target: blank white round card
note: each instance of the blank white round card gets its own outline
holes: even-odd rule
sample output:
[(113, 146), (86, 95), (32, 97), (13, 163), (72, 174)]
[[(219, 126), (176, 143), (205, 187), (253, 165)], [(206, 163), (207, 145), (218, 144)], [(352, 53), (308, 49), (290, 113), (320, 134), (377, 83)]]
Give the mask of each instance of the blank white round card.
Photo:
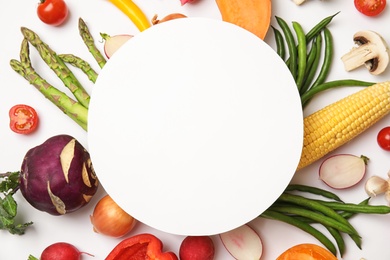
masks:
[(108, 61), (102, 70), (93, 89), (89, 111), (88, 147), (96, 173), (104, 189), (124, 210), (144, 224), (168, 233), (183, 235), (210, 235), (222, 233), (240, 226), (256, 218), (274, 202), (284, 190), (295, 172), (301, 153), (303, 138), (303, 117), (299, 95), (294, 80), (285, 64), (271, 47), (251, 33), (230, 23), (204, 18), (183, 18), (156, 25), (138, 34), (121, 47)]

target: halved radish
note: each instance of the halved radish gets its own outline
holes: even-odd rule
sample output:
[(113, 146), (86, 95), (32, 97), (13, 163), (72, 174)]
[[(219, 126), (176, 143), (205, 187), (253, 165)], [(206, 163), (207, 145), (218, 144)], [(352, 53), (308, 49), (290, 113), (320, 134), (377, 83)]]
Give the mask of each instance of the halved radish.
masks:
[(107, 58), (109, 58), (125, 43), (130, 39), (134, 36), (133, 35), (123, 34), (112, 36), (109, 35), (104, 33), (100, 33), (104, 41), (104, 51)]
[(337, 189), (343, 189), (348, 188), (355, 185), (361, 181), (364, 176), (366, 172), (366, 166), (369, 159), (365, 156), (358, 156), (350, 154), (340, 154), (329, 157), (324, 160), (320, 166), (319, 171), (319, 176), (322, 181), (326, 184), (332, 188)]
[(263, 246), (262, 241), (258, 233), (248, 225), (246, 224), (227, 232), (220, 234), (221, 239), (223, 244), (227, 250), (235, 259), (239, 260), (256, 259), (260, 259), (262, 255), (263, 251)]

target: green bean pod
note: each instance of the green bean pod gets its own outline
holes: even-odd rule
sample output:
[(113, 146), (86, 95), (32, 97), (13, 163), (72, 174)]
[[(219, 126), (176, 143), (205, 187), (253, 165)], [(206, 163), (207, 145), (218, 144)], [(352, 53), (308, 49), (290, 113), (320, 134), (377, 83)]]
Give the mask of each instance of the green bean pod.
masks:
[(306, 35), (306, 41), (309, 42), (317, 36), (324, 28), (328, 26), (333, 19), (339, 12), (338, 12), (333, 15), (326, 17), (314, 26)]
[(311, 88), (301, 96), (301, 101), (304, 108), (306, 106), (308, 101), (315, 95), (321, 92), (332, 88), (346, 86), (365, 86), (363, 87), (370, 86), (376, 83), (358, 80), (349, 79), (346, 79), (342, 80), (338, 80), (326, 82)]
[(282, 60), (284, 60), (286, 55), (285, 46), (285, 44), (283, 36), (281, 32), (274, 27), (272, 25), (271, 27), (273, 30), (275, 38), (276, 46), (276, 51), (279, 56), (280, 56)]
[(336, 229), (328, 226), (325, 227), (332, 236), (336, 242), (339, 252), (342, 258), (345, 252), (346, 246), (345, 247), (345, 242), (339, 230)]
[(324, 60), (321, 69), (317, 78), (313, 84), (312, 84), (311, 88), (313, 88), (320, 84), (324, 83), (329, 73), (331, 65), (333, 58), (333, 41), (331, 33), (328, 28), (324, 28), (323, 30), (324, 34), (325, 49), (324, 56)]
[(335, 255), (337, 254), (337, 250), (335, 246), (329, 238), (328, 238), (322, 233), (310, 225), (306, 223), (294, 218), (284, 214), (270, 210), (267, 210), (261, 214), (261, 217), (280, 221), (294, 226), (306, 232), (311, 235), (319, 241), (331, 252)]
[(322, 204), (333, 209), (333, 210), (354, 213), (375, 214), (389, 214), (390, 212), (390, 208), (389, 206), (381, 205), (368, 205), (362, 204), (344, 203), (332, 202), (324, 201), (320, 203)]
[(307, 54), (307, 48), (306, 37), (301, 25), (298, 22), (294, 21), (293, 23), (292, 21), (293, 28), (296, 34), (298, 44), (297, 51), (298, 58), (297, 59), (297, 72), (296, 83), (299, 91), (301, 88), (305, 78)]
[(315, 58), (306, 77), (305, 82), (300, 92), (301, 96), (307, 92), (310, 87), (315, 76), (316, 75), (319, 64), (321, 58), (322, 48), (322, 36), (323, 35), (319, 34), (318, 35), (314, 41), (316, 51)]
[(297, 195), (283, 193), (278, 199), (280, 201), (286, 202), (299, 205), (305, 207), (314, 211), (317, 211), (325, 215), (334, 219), (335, 220), (348, 226), (353, 230), (355, 234), (359, 236), (358, 232), (355, 229), (347, 220), (342, 217), (334, 210), (328, 206), (325, 205), (319, 202)]
[(294, 37), (291, 30), (287, 24), (282, 18), (278, 17), (276, 17), (277, 22), (281, 28), (285, 37), (289, 52), (290, 57), (289, 60), (289, 69), (295, 81), (297, 77), (297, 59), (298, 55), (297, 53), (297, 49)]
[(344, 223), (339, 222), (332, 218), (316, 212), (302, 208), (300, 208), (292, 206), (271, 206), (270, 209), (277, 212), (286, 214), (291, 215), (296, 215), (304, 217), (310, 219), (327, 227), (331, 227), (348, 234), (355, 234), (355, 230), (353, 229), (348, 225), (342, 224)]
[(294, 191), (294, 190), (298, 191), (311, 193), (313, 194), (322, 196), (326, 198), (332, 199), (337, 201), (342, 202), (342, 201), (335, 193), (319, 188), (316, 187), (299, 184), (289, 184), (285, 190), (286, 191)]

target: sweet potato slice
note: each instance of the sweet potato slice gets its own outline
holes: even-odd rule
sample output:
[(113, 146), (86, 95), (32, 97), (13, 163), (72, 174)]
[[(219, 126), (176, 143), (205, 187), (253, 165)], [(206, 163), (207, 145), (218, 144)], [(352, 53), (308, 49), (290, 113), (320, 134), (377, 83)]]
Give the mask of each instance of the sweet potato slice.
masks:
[(223, 21), (229, 22), (241, 27), (251, 32), (259, 37), (259, 38), (264, 39), (267, 33), (270, 26), (272, 10), (271, 7), (272, 7), (271, 0), (216, 0), (218, 8), (221, 13)]

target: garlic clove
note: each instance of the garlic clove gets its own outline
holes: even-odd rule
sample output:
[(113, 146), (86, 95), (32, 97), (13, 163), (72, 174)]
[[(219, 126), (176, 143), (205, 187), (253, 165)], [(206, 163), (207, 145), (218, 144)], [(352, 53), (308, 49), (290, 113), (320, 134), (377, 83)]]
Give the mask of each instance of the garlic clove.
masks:
[[(366, 181), (365, 188), (366, 193), (371, 197), (375, 197), (377, 195), (382, 194), (389, 191), (389, 189), (390, 183), (384, 179), (380, 177), (376, 176), (372, 176)], [(389, 195), (389, 201), (390, 199), (390, 194)]]

